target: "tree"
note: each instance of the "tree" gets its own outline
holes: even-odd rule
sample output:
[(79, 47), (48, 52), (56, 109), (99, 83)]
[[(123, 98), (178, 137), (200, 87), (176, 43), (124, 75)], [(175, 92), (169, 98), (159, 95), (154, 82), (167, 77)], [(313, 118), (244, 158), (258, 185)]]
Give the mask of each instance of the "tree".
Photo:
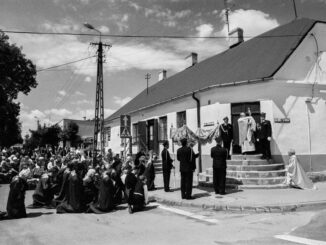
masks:
[(25, 148), (29, 149), (30, 150), (35, 148), (41, 146), (43, 147), (47, 145), (51, 145), (53, 148), (59, 144), (61, 132), (62, 132), (61, 128), (57, 125), (52, 125), (54, 126), (47, 127), (44, 125), (43, 127), (39, 126), (36, 130), (30, 130), (31, 134), (30, 138), (25, 136)]
[(22, 52), (22, 48), (18, 48), (15, 44), (9, 44), (9, 37), (0, 30), (0, 146), (10, 146), (16, 143), (22, 143), (21, 130), (21, 125), (18, 119), (20, 110), (20, 104), (15, 102), (14, 102), (20, 91), (26, 95), (34, 88), (37, 86), (36, 77), (36, 69), (31, 60), (27, 59)]
[(76, 146), (82, 142), (81, 137), (78, 135), (79, 127), (75, 122), (69, 122), (67, 126), (67, 128), (62, 131), (61, 138), (63, 142), (69, 141), (71, 145), (72, 146)]

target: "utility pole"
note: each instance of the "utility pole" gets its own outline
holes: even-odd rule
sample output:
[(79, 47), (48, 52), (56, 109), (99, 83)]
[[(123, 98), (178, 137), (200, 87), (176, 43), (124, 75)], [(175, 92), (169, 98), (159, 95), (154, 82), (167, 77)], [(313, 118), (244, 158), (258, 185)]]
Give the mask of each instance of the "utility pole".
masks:
[(227, 28), (227, 35), (229, 36), (230, 29), (229, 24), (229, 16), (230, 8), (228, 6), (228, 0), (224, 0), (225, 13)]
[(295, 19), (297, 19), (298, 18), (296, 6), (295, 0), (292, 0), (293, 4), (294, 11), (295, 15)]
[(98, 147), (97, 142), (98, 144), (98, 134), (100, 134), (100, 152), (103, 157), (104, 155), (104, 108), (103, 85), (103, 47), (111, 48), (110, 47), (112, 46), (108, 44), (103, 44), (101, 40), (101, 32), (93, 27), (93, 26), (85, 22), (84, 26), (88, 28), (96, 31), (100, 33), (100, 41), (97, 43), (91, 43), (92, 46), (96, 46), (98, 47), (97, 52), (98, 56), (97, 61), (97, 74), (96, 91), (95, 114), (95, 121), (93, 141), (93, 164), (96, 164), (97, 149)]
[(95, 125), (94, 129), (93, 146), (93, 160), (97, 159), (96, 158), (98, 145), (97, 146), (98, 140), (98, 134), (100, 134), (100, 152), (103, 157), (104, 155), (104, 106), (103, 85), (103, 47), (107, 47), (109, 48), (112, 46), (108, 44), (104, 44), (100, 41), (99, 43), (91, 43), (91, 45), (96, 46), (94, 45), (98, 46), (98, 50), (97, 51), (98, 55), (97, 64), (97, 75), (96, 92), (95, 113)]
[(145, 76), (145, 78), (147, 81), (147, 96), (149, 92), (148, 87), (149, 89), (149, 79), (151, 78), (151, 74), (147, 73)]

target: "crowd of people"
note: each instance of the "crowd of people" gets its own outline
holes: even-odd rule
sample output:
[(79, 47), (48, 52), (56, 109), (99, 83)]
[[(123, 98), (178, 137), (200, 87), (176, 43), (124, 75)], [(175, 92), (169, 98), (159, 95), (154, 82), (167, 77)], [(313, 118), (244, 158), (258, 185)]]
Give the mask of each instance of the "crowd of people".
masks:
[[(25, 190), (34, 189), (33, 202), (28, 208), (55, 208), (57, 213), (72, 213), (91, 212), (98, 213), (109, 212), (121, 203), (126, 202), (130, 213), (143, 209), (148, 202), (148, 191), (155, 190), (155, 176), (154, 161), (158, 158), (150, 150), (147, 154), (143, 148), (133, 158), (130, 154), (121, 160), (118, 153), (114, 156), (110, 148), (105, 156), (99, 155), (95, 158), (91, 158), (91, 153), (79, 148), (47, 148), (37, 148), (31, 151), (26, 151), (22, 149), (5, 148), (0, 151), (0, 183), (10, 183), (10, 190), (7, 205), (7, 212), (0, 212), (0, 218), (17, 218), (26, 217), (25, 200)], [(260, 115), (260, 122), (256, 122), (250, 114), (241, 113), (238, 121), (239, 131), (239, 144), (244, 155), (250, 152), (257, 152), (257, 147), (263, 158), (271, 159), (270, 144), (272, 134), (271, 123), (265, 119), (265, 112)], [(227, 161), (232, 153), (233, 129), (232, 125), (228, 123), (228, 118), (224, 117), (224, 123), (219, 126), (219, 134), (215, 137), (216, 145), (211, 148), (211, 156), (213, 163), (213, 183), (215, 194), (226, 194), (225, 189)], [(196, 168), (196, 159), (200, 154), (193, 151), (193, 143), (185, 138), (180, 139), (181, 146), (177, 151), (176, 157), (180, 164), (181, 194), (181, 199), (193, 199), (192, 192), (193, 174)], [(291, 149), (289, 153), (290, 161), (286, 167), (287, 173), (286, 184), (304, 189), (315, 187), (306, 175), (295, 156), (295, 151)], [(169, 151), (169, 141), (164, 141), (161, 154), (164, 188), (164, 192), (170, 192), (170, 179), (171, 171), (174, 167)]]
[(129, 213), (142, 210), (148, 202), (148, 190), (155, 190), (154, 184), (155, 174), (153, 163), (156, 157), (151, 151), (146, 154), (144, 153), (136, 157), (135, 162), (131, 155), (126, 156), (125, 160), (120, 159), (119, 154), (113, 155), (109, 149), (107, 156), (98, 155), (94, 162), (82, 149), (66, 148), (65, 149), (59, 148), (54, 150), (50, 147), (47, 148), (38, 148), (32, 151), (28, 152), (23, 149), (3, 148), (0, 152), (1, 161), (0, 166), (0, 183), (10, 183), (10, 189), (7, 204), (7, 212), (0, 212), (0, 218), (21, 218), (26, 217), (25, 198), (25, 192), (29, 189), (34, 189), (33, 202), (28, 208), (55, 208), (57, 213), (74, 213), (89, 212), (100, 213), (112, 211), (118, 204), (127, 203)]

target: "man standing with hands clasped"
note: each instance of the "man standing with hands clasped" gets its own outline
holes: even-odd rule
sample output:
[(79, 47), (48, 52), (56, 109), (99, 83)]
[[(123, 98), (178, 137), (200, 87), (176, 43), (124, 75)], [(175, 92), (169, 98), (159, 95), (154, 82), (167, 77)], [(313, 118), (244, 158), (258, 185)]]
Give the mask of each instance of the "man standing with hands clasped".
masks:
[(230, 153), (232, 138), (233, 140), (233, 128), (231, 124), (229, 124), (229, 119), (228, 117), (224, 117), (223, 119), (224, 123), (220, 125), (219, 131), (220, 129), (220, 135), (222, 139), (223, 143), (223, 147), (227, 149), (228, 153), (228, 159), (230, 159), (231, 151)]
[(258, 135), (257, 141), (259, 141), (261, 149), (262, 157), (262, 159), (266, 159), (270, 161), (271, 157), (270, 143), (272, 135), (272, 130), (270, 121), (266, 120), (265, 121), (266, 113), (261, 113), (261, 117), (260, 115), (261, 121), (261, 128), (258, 134)]
[(215, 192), (215, 194), (219, 194), (224, 195), (226, 194), (225, 190), (226, 174), (226, 170), (227, 166), (226, 161), (228, 153), (227, 154), (227, 149), (222, 147), (222, 142), (223, 142), (221, 137), (216, 137), (215, 140), (217, 145), (215, 147), (211, 148), (211, 157), (213, 160), (213, 184)]
[(182, 199), (194, 199), (191, 195), (192, 191), (193, 173), (196, 168), (196, 163), (195, 158), (196, 158), (200, 155), (194, 153), (191, 147), (187, 146), (187, 140), (188, 139), (185, 138), (181, 139), (181, 141), (182, 147), (177, 150), (177, 160), (180, 161), (181, 184), (181, 195)]
[(169, 147), (169, 141), (165, 141), (163, 144), (164, 149), (162, 150), (161, 155), (163, 170), (163, 174), (164, 188), (165, 192), (169, 192), (171, 191), (169, 185), (170, 181), (170, 177), (171, 169), (174, 168), (173, 163), (172, 165), (173, 160), (170, 156), (168, 149)]

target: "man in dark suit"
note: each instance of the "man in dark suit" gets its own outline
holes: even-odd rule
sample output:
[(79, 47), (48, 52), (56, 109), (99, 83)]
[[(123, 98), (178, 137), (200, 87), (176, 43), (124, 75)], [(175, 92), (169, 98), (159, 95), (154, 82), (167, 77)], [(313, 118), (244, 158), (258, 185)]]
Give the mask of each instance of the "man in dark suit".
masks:
[(265, 159), (271, 159), (270, 141), (271, 141), (272, 134), (272, 130), (270, 121), (265, 119), (266, 115), (265, 113), (261, 113), (261, 117), (260, 115), (261, 120), (260, 127), (261, 127), (258, 135), (257, 142), (258, 140), (261, 148), (262, 158)]
[(215, 139), (215, 140), (217, 144), (215, 147), (211, 148), (211, 157), (213, 160), (213, 182), (215, 193), (218, 194), (224, 195), (225, 193), (226, 171), (227, 166), (226, 162), (227, 156), (227, 149), (222, 147), (222, 141), (223, 141), (221, 137), (219, 137)]
[(220, 125), (219, 132), (220, 130), (220, 135), (223, 141), (223, 145), (228, 151), (228, 159), (230, 156), (230, 152), (231, 144), (233, 137), (233, 129), (232, 125), (228, 123), (229, 121), (228, 117), (224, 117), (226, 118), (223, 118), (224, 123)]
[(181, 141), (182, 147), (177, 150), (177, 159), (180, 163), (181, 183), (181, 195), (182, 199), (193, 199), (191, 195), (192, 191), (193, 173), (196, 167), (194, 163), (196, 161), (192, 160), (199, 155), (194, 153), (191, 147), (187, 146), (187, 139), (182, 139)]
[(163, 171), (163, 175), (164, 187), (165, 192), (169, 192), (171, 191), (169, 186), (170, 180), (170, 176), (171, 170), (173, 167), (172, 163), (173, 161), (171, 158), (168, 150), (169, 146), (169, 141), (165, 141), (163, 144), (164, 149), (162, 150), (161, 155)]

